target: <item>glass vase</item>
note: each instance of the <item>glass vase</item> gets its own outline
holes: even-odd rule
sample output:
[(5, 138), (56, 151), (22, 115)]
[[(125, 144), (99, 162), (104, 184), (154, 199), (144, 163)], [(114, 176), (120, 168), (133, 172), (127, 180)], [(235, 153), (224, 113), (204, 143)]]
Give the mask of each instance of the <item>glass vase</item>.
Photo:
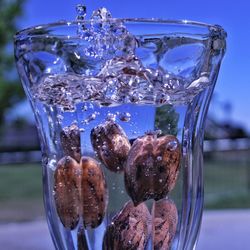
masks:
[(44, 202), (49, 229), (56, 249), (62, 250), (85, 249), (93, 250), (106, 249), (194, 249), (196, 244), (201, 223), (203, 204), (203, 140), (206, 115), (224, 53), (226, 33), (220, 26), (186, 21), (172, 21), (137, 19), (108, 19), (104, 21), (90, 21), (62, 22), (39, 26), (20, 31), (15, 37), (15, 53), (17, 68), (24, 88), (33, 110), (41, 142)]

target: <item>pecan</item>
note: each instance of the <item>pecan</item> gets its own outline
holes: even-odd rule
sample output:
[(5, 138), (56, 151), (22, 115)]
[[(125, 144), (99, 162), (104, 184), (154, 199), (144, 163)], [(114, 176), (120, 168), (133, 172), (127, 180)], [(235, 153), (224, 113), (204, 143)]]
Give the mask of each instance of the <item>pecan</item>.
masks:
[(57, 212), (60, 219), (65, 228), (74, 229), (77, 225), (79, 220), (80, 212), (80, 205), (79, 207), (81, 196), (80, 194), (81, 190), (81, 176), (82, 170), (80, 166), (74, 159), (69, 156), (62, 158), (58, 163), (57, 168), (54, 175), (55, 182), (54, 189), (54, 195)]
[(81, 216), (83, 217), (83, 222), (86, 227), (94, 228), (101, 224), (106, 211), (108, 195), (107, 192), (106, 181), (99, 163), (90, 157), (82, 157), (79, 163), (69, 156), (62, 158), (59, 162), (54, 176), (55, 180), (54, 189), (55, 202), (58, 215), (65, 228), (74, 229), (77, 225)]
[(154, 250), (166, 250), (170, 249), (172, 241), (175, 235), (178, 221), (178, 216), (177, 209), (174, 203), (174, 202), (169, 199), (162, 199), (162, 200), (155, 202), (152, 209), (152, 216), (154, 216), (153, 225), (153, 240)]
[(165, 197), (175, 186), (179, 171), (181, 153), (179, 143), (176, 137), (169, 135), (163, 136), (159, 138), (152, 134), (148, 134), (136, 139), (132, 146), (127, 159), (125, 170), (125, 186), (128, 193), (132, 199), (135, 205), (137, 205), (141, 202), (152, 198), (156, 200), (159, 200)]
[(149, 238), (150, 232), (150, 226), (149, 228), (151, 218), (150, 214), (146, 205), (142, 203), (136, 207), (133, 204), (130, 200), (123, 208), (112, 220), (111, 224), (107, 227), (104, 238), (103, 243), (103, 250), (110, 250), (108, 249), (117, 250), (141, 250), (145, 249), (147, 243)]
[(77, 235), (77, 250), (88, 250), (88, 245), (87, 240), (85, 234), (84, 228), (82, 227), (81, 226), (78, 230)]
[(106, 121), (105, 123), (101, 124), (94, 128), (91, 132), (91, 139), (92, 145), (99, 158), (108, 169), (115, 172), (123, 170), (125, 161), (126, 161), (128, 153), (131, 147), (128, 139), (123, 129), (119, 125), (112, 121)]
[(65, 155), (70, 156), (79, 162), (81, 157), (80, 135), (80, 133), (79, 129), (77, 125), (74, 124), (68, 127), (64, 127), (60, 134), (60, 138), (63, 151)]
[(107, 193), (107, 187), (105, 178), (99, 163), (95, 160), (89, 157), (82, 157), (80, 162), (82, 170), (81, 192), (82, 196), (82, 205), (83, 221), (85, 226), (88, 227), (94, 228), (101, 224), (106, 211), (108, 194)]

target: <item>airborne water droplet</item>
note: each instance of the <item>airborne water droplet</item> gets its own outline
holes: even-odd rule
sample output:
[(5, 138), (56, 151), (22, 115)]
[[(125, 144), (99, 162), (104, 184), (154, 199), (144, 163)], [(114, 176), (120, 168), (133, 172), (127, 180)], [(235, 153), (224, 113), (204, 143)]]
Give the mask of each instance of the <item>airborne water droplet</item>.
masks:
[(79, 4), (76, 6), (76, 10), (77, 14), (76, 20), (79, 20), (80, 21), (85, 19), (86, 15), (86, 6), (82, 5), (83, 4)]
[(85, 20), (86, 14), (86, 6), (82, 5), (83, 4), (78, 4), (76, 7), (77, 16), (76, 19), (79, 23), (78, 22), (77, 34), (81, 37), (85, 36), (84, 35), (84, 32), (86, 28), (85, 27), (83, 23), (81, 22)]

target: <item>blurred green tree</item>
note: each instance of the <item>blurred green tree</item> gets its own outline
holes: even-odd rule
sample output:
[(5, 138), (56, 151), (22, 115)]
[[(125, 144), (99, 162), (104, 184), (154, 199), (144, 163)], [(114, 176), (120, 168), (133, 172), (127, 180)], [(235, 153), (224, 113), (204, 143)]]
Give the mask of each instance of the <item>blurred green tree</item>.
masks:
[(177, 135), (178, 131), (178, 125), (179, 115), (174, 109), (171, 105), (166, 105), (158, 107), (157, 107), (156, 111), (155, 120), (155, 128), (161, 130), (164, 135), (168, 134)]
[(4, 118), (6, 114), (6, 110), (11, 107), (24, 98), (24, 93), (21, 85), (18, 79), (17, 71), (16, 72), (12, 46), (13, 42), (13, 37), (17, 30), (17, 19), (22, 13), (22, 7), (25, 0), (0, 0), (0, 126), (3, 126), (4, 122)]

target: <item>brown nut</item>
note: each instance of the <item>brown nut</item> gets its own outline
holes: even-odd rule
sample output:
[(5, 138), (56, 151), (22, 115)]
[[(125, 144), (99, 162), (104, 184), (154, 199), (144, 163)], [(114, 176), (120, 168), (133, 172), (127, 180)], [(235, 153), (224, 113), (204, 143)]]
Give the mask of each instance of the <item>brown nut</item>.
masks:
[(105, 177), (99, 163), (90, 157), (82, 157), (80, 163), (76, 162), (72, 157), (68, 156), (63, 158), (58, 162), (58, 166), (55, 172), (54, 179), (55, 177), (54, 192), (55, 200), (57, 212), (60, 219), (65, 228), (73, 229), (77, 226), (80, 216), (82, 216), (85, 227), (89, 227), (94, 228), (101, 224), (106, 211), (108, 197)]
[(83, 220), (85, 227), (89, 227), (94, 228), (101, 224), (105, 214), (107, 206), (108, 195), (106, 181), (102, 170), (99, 163), (95, 160), (89, 157), (82, 157), (80, 163), (82, 170), (81, 192), (82, 194), (82, 208)]
[(77, 235), (77, 250), (88, 250), (88, 245), (85, 234), (84, 228), (80, 227), (78, 230)]
[(175, 237), (178, 220), (178, 214), (177, 209), (174, 203), (174, 202), (169, 199), (162, 199), (162, 200), (155, 202), (152, 209), (152, 215), (154, 218), (153, 223), (153, 227), (152, 231), (153, 235), (153, 240), (154, 250), (166, 250), (170, 249), (173, 238)]
[(91, 135), (91, 139), (92, 145), (99, 158), (105, 165), (108, 169), (115, 172), (123, 170), (125, 161), (126, 161), (128, 153), (131, 147), (128, 139), (123, 129), (119, 125), (112, 121), (106, 121), (105, 123), (101, 124), (93, 129), (92, 128)]
[(80, 133), (79, 129), (77, 125), (74, 124), (68, 127), (64, 127), (60, 134), (61, 145), (65, 155), (70, 156), (79, 162), (81, 157), (80, 135)]
[(132, 199), (135, 205), (137, 205), (141, 202), (152, 198), (156, 200), (164, 198), (175, 186), (179, 171), (181, 153), (179, 143), (176, 137), (169, 135), (163, 136), (159, 138), (152, 134), (148, 134), (138, 139), (134, 142), (128, 155), (125, 171), (125, 186), (128, 193)]
[(141, 250), (145, 249), (147, 243), (149, 238), (150, 232), (150, 226), (149, 228), (151, 217), (146, 205), (142, 203), (136, 207), (135, 207), (130, 200), (117, 215), (113, 218), (111, 223), (106, 230), (103, 242), (103, 250), (111, 250), (109, 249), (116, 250)]
[(82, 171), (80, 166), (74, 159), (69, 156), (62, 158), (58, 163), (57, 168), (54, 175), (55, 182), (54, 187), (54, 195), (57, 212), (60, 219), (65, 228), (74, 229), (77, 225), (79, 220), (80, 212), (80, 205), (79, 207), (81, 196), (80, 194), (81, 190), (81, 181)]

